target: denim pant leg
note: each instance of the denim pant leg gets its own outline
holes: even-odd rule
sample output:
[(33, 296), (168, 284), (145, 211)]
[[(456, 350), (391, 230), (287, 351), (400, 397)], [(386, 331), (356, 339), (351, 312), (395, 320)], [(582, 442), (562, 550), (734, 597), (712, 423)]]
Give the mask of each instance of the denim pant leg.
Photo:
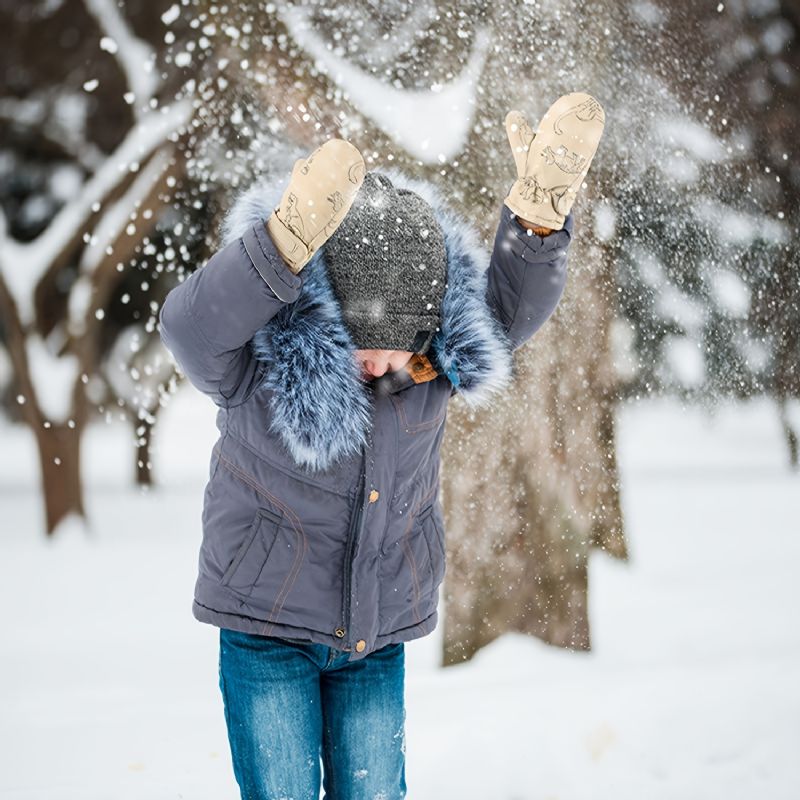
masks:
[(322, 738), (322, 720), (320, 694), (320, 669), (327, 658), (328, 647), (320, 645), (294, 645), (275, 638), (248, 634), (222, 628), (220, 634), (219, 678), (235, 776), (244, 800), (319, 800), (320, 782), (320, 750)]
[(323, 670), (321, 686), (323, 718), (323, 778), (324, 800), (399, 800), (406, 796), (405, 755), (404, 648), (403, 642), (384, 646), (360, 660), (347, 663), (345, 654)]

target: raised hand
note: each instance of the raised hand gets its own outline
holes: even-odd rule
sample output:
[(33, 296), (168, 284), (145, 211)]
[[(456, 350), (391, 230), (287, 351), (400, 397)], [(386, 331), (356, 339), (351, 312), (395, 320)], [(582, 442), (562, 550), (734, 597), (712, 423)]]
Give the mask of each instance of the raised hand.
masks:
[(599, 144), (605, 126), (605, 114), (599, 101), (582, 91), (561, 96), (548, 110), (534, 132), (521, 111), (511, 110), (504, 121), (517, 172), (517, 178), (504, 201), (506, 206), (522, 220), (549, 229), (562, 229)]
[(306, 159), (298, 159), (294, 166), (288, 185), (278, 206), (267, 221), (267, 228), (276, 247), (293, 273), (298, 274), (319, 248), (334, 232), (348, 211), (364, 179), (365, 163), (358, 149), (344, 139), (331, 139), (312, 152)]

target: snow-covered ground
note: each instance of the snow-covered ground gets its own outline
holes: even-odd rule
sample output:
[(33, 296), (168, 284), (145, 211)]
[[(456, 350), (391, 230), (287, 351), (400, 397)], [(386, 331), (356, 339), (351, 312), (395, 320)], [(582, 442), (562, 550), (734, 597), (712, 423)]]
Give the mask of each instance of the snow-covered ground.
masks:
[[(522, 635), (506, 634), (465, 665), (438, 669), (441, 629), (407, 646), (407, 774), (410, 800), (727, 800), (800, 798), (800, 581), (800, 476), (788, 472), (776, 415), (766, 402), (724, 407), (714, 416), (670, 402), (651, 401), (621, 409), (618, 432), (630, 561), (622, 564), (596, 551), (590, 562), (590, 608), (594, 650), (571, 654)], [(5, 613), (0, 651), (0, 797), (10, 800), (160, 800), (165, 797), (204, 800), (239, 797), (231, 768), (217, 675), (217, 629), (194, 621), (190, 609), (199, 541), (198, 525), (215, 409), (204, 397), (187, 387), (162, 416), (155, 460), (159, 487), (144, 495), (130, 488), (133, 465), (129, 426), (97, 425), (86, 435), (84, 457), (91, 536), (67, 529), (56, 541), (44, 540), (33, 447), (26, 430), (0, 427), (1, 603)]]

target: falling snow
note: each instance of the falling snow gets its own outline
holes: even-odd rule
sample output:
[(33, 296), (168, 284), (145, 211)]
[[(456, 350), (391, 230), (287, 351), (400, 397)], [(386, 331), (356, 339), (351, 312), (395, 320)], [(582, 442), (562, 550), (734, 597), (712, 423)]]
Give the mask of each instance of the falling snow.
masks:
[[(489, 602), (484, 615), (499, 636), (458, 669), (440, 670), (430, 636), (417, 652), (425, 670), (412, 680), (410, 740), (439, 756), (418, 768), (418, 797), (526, 797), (534, 785), (543, 796), (679, 797), (691, 785), (718, 796), (782, 796), (798, 781), (792, 685), (799, 654), (787, 610), (798, 606), (791, 569), (798, 493), (788, 466), (800, 460), (800, 263), (796, 17), (774, 0), (674, 5), (661, 0), (604, 1), (590, 10), (577, 0), (532, 0), (478, 4), (406, 0), (282, 3), (160, 2), (149, 10), (113, 0), (8, 4), (2, 15), (7, 79), (0, 102), (0, 316), (0, 386), (6, 409), (1, 487), (7, 497), (7, 607), (22, 608), (7, 632), (12, 695), (4, 701), (9, 769), (0, 778), (1, 790), (45, 797), (94, 773), (98, 786), (116, 786), (120, 797), (142, 797), (141, 779), (199, 799), (232, 793), (218, 711), (193, 669), (209, 660), (176, 594), (197, 529), (190, 502), (204, 481), (217, 409), (201, 402), (160, 342), (157, 320), (165, 295), (205, 263), (219, 245), (219, 225), (235, 194), (262, 176), (288, 176), (295, 161), (333, 135), (355, 143), (370, 169), (393, 166), (430, 181), (457, 213), (469, 220), (488, 255), (515, 167), (502, 122), (510, 108), (522, 109), (533, 127), (558, 95), (578, 90), (596, 95), (607, 113), (607, 132), (577, 197), (566, 294), (552, 322), (515, 356), (516, 388), (488, 415), (473, 414), (453, 400), (442, 472), (451, 551), (488, 583), (509, 586), (504, 556), (525, 557), (528, 611), (548, 632), (591, 628), (595, 652), (582, 654), (506, 629)], [(60, 492), (77, 464), (88, 521), (69, 511), (45, 549), (46, 510), (40, 486), (54, 466)], [(151, 622), (165, 617), (185, 648), (153, 679)], [(152, 745), (153, 707), (177, 709), (167, 722), (171, 769)], [(118, 727), (95, 759), (86, 710)], [(45, 605), (50, 679), (42, 684), (35, 646)], [(392, 310), (382, 298), (342, 309), (385, 321)], [(79, 442), (81, 456), (38, 447), (65, 431)], [(499, 246), (531, 254), (542, 242), (528, 229)], [(437, 287), (430, 263), (408, 263), (422, 287)], [(388, 269), (397, 264), (386, 242), (363, 235), (357, 248), (381, 248)], [(35, 734), (44, 724), (64, 732), (59, 752)], [(23, 603), (32, 575), (40, 585), (34, 603)], [(623, 545), (636, 555), (626, 563), (608, 551)], [(40, 699), (23, 711), (16, 695)], [(162, 498), (152, 506), (149, 480)]]

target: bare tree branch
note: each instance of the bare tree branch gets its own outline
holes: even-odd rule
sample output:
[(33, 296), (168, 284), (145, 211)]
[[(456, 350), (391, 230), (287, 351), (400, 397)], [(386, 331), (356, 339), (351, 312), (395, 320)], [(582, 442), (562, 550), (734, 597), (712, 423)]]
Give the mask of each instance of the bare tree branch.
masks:
[(120, 182), (121, 177), (138, 170), (140, 163), (190, 119), (191, 103), (184, 100), (158, 112), (152, 111), (143, 117), (98, 171), (83, 187), (77, 198), (63, 207), (43, 233), (30, 243), (18, 244), (6, 236), (3, 229), (3, 245), (0, 249), (0, 272), (4, 275), (9, 290), (16, 300), (23, 328), (34, 318), (33, 297), (35, 288), (77, 235), (81, 236), (108, 196)]
[(148, 101), (154, 96), (159, 84), (159, 80), (155, 65), (155, 54), (149, 44), (135, 36), (114, 0), (84, 0), (87, 9), (96, 20), (100, 28), (106, 35), (103, 44), (106, 51), (114, 55), (125, 75), (128, 87), (135, 96), (134, 112), (138, 119), (146, 112)]

